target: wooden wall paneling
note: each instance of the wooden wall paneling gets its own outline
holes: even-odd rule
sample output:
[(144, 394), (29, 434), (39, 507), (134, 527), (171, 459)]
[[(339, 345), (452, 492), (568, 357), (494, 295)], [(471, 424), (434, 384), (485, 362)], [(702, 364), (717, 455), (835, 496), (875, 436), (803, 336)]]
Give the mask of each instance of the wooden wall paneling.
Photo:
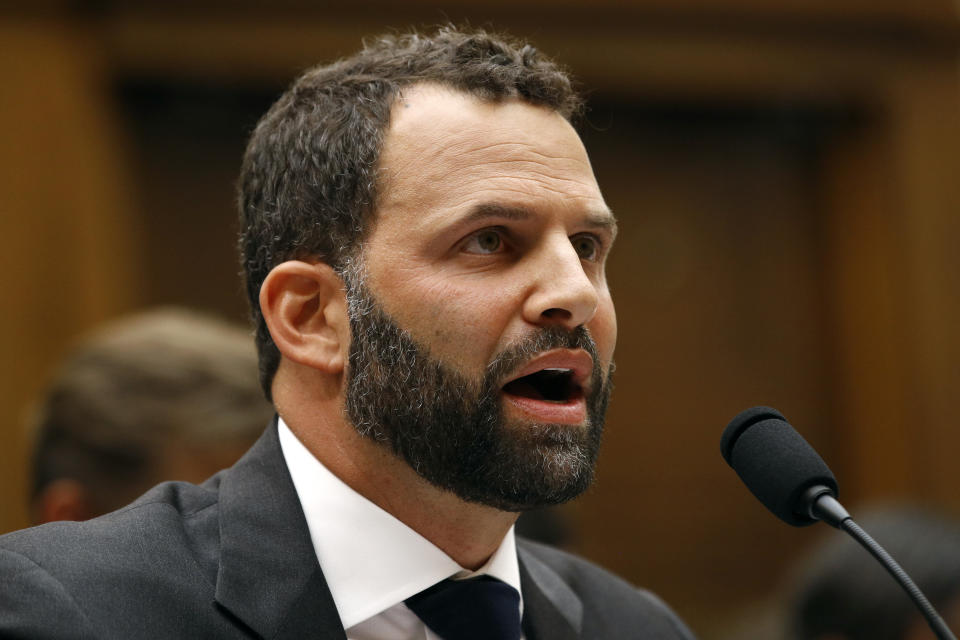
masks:
[(901, 188), (890, 137), (890, 121), (883, 102), (866, 103), (867, 117), (862, 126), (835, 138), (826, 150), (823, 173), (824, 233), (825, 283), (831, 299), (832, 362), (835, 374), (830, 386), (835, 414), (834, 459), (828, 459), (839, 479), (843, 499), (851, 504), (877, 496), (902, 497), (910, 493), (915, 466), (902, 426), (908, 412), (907, 404), (911, 382), (907, 319), (904, 315), (907, 258), (902, 245), (905, 229)]
[[(528, 0), (520, 5), (510, 0), (455, 0), (444, 3), (444, 13), (440, 15), (433, 0), (409, 0), (405, 4), (408, 11), (431, 12), (435, 20), (463, 14), (506, 14), (525, 13), (537, 15), (542, 19), (559, 20), (557, 14), (573, 13), (602, 20), (604, 15), (625, 16), (676, 15), (693, 21), (698, 16), (706, 15), (731, 18), (736, 17), (765, 16), (799, 20), (861, 21), (882, 20), (897, 20), (903, 22), (930, 22), (948, 20), (956, 15), (956, 6), (948, 0), (923, 0), (913, 3), (904, 3), (897, 0), (845, 0), (841, 2), (826, 0), (782, 0), (774, 4), (760, 0), (597, 0), (588, 4), (578, 0)], [(363, 0), (359, 1), (338, 0), (324, 4), (324, 9), (335, 14), (397, 9), (386, 0)], [(316, 6), (308, 0), (282, 0), (274, 3), (276, 11), (316, 12)], [(256, 5), (255, 0), (234, 0), (228, 4), (233, 8)], [(172, 3), (152, 0), (152, 4), (178, 4), (190, 6), (197, 4), (178, 0)], [(215, 8), (221, 3), (209, 0), (203, 4), (208, 8)]]
[(953, 57), (913, 65), (900, 63), (866, 100), (873, 115), (865, 129), (838, 141), (827, 158), (825, 199), (830, 214), (826, 232), (836, 333), (837, 386), (835, 390), (844, 490), (852, 501), (910, 500), (954, 508), (960, 507), (960, 476), (953, 454), (960, 446), (951, 404), (960, 386), (960, 276), (957, 241), (960, 200), (960, 139), (958, 85)]
[(0, 235), (4, 241), (0, 288), (4, 293), (4, 312), (0, 316), (3, 363), (0, 385), (0, 429), (4, 443), (0, 450), (0, 532), (26, 525), (25, 511), (27, 442), (22, 430), (24, 412), (70, 340), (99, 321), (134, 305), (137, 298), (137, 231), (131, 224), (122, 138), (104, 93), (106, 75), (95, 45), (83, 31), (61, 23), (42, 21), (7, 22), (0, 25), (0, 40), (4, 43), (0, 66), (5, 88), (0, 93), (0, 121), (5, 123), (0, 151)]
[(259, 92), (240, 89), (227, 84), (163, 81), (127, 77), (119, 79), (118, 103), (132, 141), (132, 165), (135, 169), (136, 205), (141, 225), (151, 240), (143, 248), (144, 299), (151, 304), (176, 304), (213, 312), (243, 324), (249, 317), (237, 253), (238, 218), (235, 187), (247, 138), (260, 116), (264, 113), (281, 90)]
[[(546, 23), (540, 14), (506, 13), (500, 20), (477, 10), (472, 23), (489, 24), (531, 39), (541, 49), (565, 62), (588, 88), (613, 90), (649, 98), (652, 92), (708, 97), (728, 96), (793, 99), (805, 96), (821, 100), (828, 93), (844, 96), (857, 95), (875, 85), (879, 77), (905, 57), (927, 55), (930, 50), (955, 50), (959, 36), (955, 20), (911, 29), (898, 22), (805, 22), (774, 15), (746, 13), (711, 19), (679, 12), (668, 19), (653, 20), (641, 14), (554, 12)], [(105, 49), (119, 74), (274, 83), (287, 82), (302, 69), (356, 51), (363, 37), (420, 24), (419, 14), (389, 10), (373, 14), (343, 12), (314, 17), (293, 12), (238, 12), (130, 10), (110, 14), (102, 24)]]
[(960, 84), (957, 72), (958, 55), (898, 77), (890, 93), (896, 168), (900, 176), (904, 211), (908, 223), (902, 240), (907, 256), (905, 275), (907, 292), (900, 310), (911, 319), (911, 396), (901, 429), (919, 463), (916, 472), (917, 497), (960, 512), (960, 422), (956, 404), (960, 393)]

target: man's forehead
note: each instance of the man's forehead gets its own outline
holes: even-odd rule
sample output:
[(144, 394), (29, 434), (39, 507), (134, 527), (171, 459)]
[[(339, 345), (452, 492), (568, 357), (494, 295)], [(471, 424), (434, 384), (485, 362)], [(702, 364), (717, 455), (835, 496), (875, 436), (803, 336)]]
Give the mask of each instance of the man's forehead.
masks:
[[(456, 151), (457, 144), (469, 144), (471, 136), (479, 144), (497, 134), (520, 143), (536, 143), (540, 138), (535, 130), (552, 129), (580, 142), (579, 138), (569, 123), (558, 113), (549, 108), (532, 104), (519, 97), (485, 100), (466, 92), (435, 83), (422, 83), (403, 88), (395, 100), (391, 112), (391, 121), (386, 133), (386, 145), (400, 141), (409, 146)], [(447, 135), (432, 135), (442, 132)]]
[[(583, 183), (576, 188), (580, 193), (597, 189), (585, 148), (572, 126), (555, 111), (528, 103), (518, 98), (492, 102), (449, 88), (432, 84), (423, 84), (406, 88), (394, 104), (380, 159), (381, 197), (418, 198), (424, 188), (435, 190), (478, 187), (484, 178), (522, 176), (535, 180), (541, 177), (570, 179)], [(555, 188), (565, 190), (564, 184), (554, 184)]]
[(465, 104), (486, 105), (492, 107), (511, 103), (524, 104), (530, 104), (518, 97), (501, 97), (495, 100), (485, 100), (471, 93), (439, 82), (423, 81), (402, 87), (398, 90), (392, 106), (394, 116), (399, 111), (408, 110), (416, 107), (422, 109), (453, 101)]

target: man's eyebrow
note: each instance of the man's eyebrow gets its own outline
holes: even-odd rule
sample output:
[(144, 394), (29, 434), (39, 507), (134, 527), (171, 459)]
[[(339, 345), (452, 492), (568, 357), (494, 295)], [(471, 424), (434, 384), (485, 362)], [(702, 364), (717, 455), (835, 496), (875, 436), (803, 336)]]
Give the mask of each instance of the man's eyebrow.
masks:
[[(535, 216), (534, 210), (521, 206), (504, 204), (502, 203), (491, 202), (475, 205), (464, 218), (464, 222), (472, 223), (492, 218), (498, 218), (512, 220), (528, 220)], [(589, 212), (585, 217), (587, 226), (604, 230), (612, 236), (616, 236), (618, 229), (617, 221), (613, 213), (607, 207), (599, 210)]]
[(605, 230), (612, 238), (616, 238), (618, 231), (618, 224), (615, 216), (610, 209), (604, 209), (600, 211), (590, 213), (587, 218), (588, 225), (595, 228)]
[(501, 218), (511, 220), (525, 220), (534, 217), (533, 211), (525, 207), (492, 202), (476, 204), (464, 218), (464, 222), (477, 222), (492, 218)]

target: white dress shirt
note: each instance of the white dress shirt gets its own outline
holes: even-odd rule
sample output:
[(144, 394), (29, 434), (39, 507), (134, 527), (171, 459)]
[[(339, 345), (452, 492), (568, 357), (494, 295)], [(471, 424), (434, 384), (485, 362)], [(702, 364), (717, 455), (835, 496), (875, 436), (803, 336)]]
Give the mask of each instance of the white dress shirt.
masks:
[(447, 578), (461, 579), (485, 574), (499, 579), (520, 591), (520, 578), (513, 527), (509, 530), (498, 549), (484, 566), (476, 571), (468, 571), (430, 542), (393, 516), (350, 488), (318, 461), (290, 430), (281, 418), (278, 423), (281, 448), (305, 515), (313, 545), (349, 640), (439, 640), (404, 603), (405, 599)]

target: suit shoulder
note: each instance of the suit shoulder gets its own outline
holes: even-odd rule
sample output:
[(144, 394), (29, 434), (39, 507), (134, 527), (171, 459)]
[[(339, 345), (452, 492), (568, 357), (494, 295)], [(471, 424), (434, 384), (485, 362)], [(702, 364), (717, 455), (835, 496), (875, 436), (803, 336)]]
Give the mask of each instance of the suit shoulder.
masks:
[[(170, 556), (193, 550), (192, 558), (201, 555), (211, 536), (216, 537), (217, 515), (217, 493), (213, 487), (176, 482), (167, 482), (156, 486), (132, 503), (114, 512), (83, 522), (54, 522), (0, 536), (0, 549), (14, 552), (34, 562), (52, 575), (81, 576), (87, 573), (98, 575), (112, 567), (119, 572), (132, 573), (138, 570), (149, 572), (159, 563), (169, 561)], [(110, 558), (113, 562), (105, 563), (104, 558)]]
[(642, 637), (660, 639), (693, 640), (693, 634), (671, 608), (652, 592), (635, 586), (605, 569), (585, 559), (562, 550), (517, 537), (518, 555), (532, 573), (538, 570), (533, 565), (540, 564), (540, 570), (552, 572), (577, 595), (584, 607), (584, 619), (586, 624), (597, 625), (605, 630), (595, 629), (588, 637), (616, 637), (606, 635), (606, 625), (612, 625), (610, 632), (617, 628), (644, 629)]
[[(212, 601), (219, 553), (219, 515), (216, 489), (182, 483), (166, 483), (156, 486), (134, 502), (119, 510), (85, 522), (55, 522), (0, 536), (0, 564), (4, 577), (0, 590), (0, 603), (4, 612), (0, 626), (0, 637), (20, 637), (2, 625), (12, 620), (18, 628), (31, 630), (24, 637), (143, 637), (143, 619), (128, 615), (130, 611), (180, 611), (186, 620), (190, 608), (200, 610)], [(61, 620), (71, 622), (67, 633), (56, 633)], [(80, 628), (93, 629), (89, 635), (73, 633)], [(177, 620), (162, 623), (170, 626)]]

